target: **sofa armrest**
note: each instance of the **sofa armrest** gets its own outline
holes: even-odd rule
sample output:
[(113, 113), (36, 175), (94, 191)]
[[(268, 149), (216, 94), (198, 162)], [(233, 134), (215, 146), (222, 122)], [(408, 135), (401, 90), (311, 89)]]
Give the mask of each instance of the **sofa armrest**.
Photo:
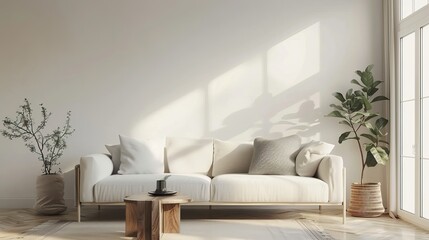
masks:
[(107, 155), (103, 154), (92, 154), (85, 156), (81, 157), (80, 162), (80, 202), (93, 202), (94, 200), (93, 190), (96, 183), (105, 178), (111, 175), (113, 171), (113, 164), (111, 160)]
[(317, 172), (316, 177), (327, 183), (329, 187), (329, 202), (339, 202), (337, 203), (343, 202), (343, 193), (344, 189), (343, 180), (343, 161), (342, 157), (334, 155), (328, 155), (323, 158), (320, 163)]

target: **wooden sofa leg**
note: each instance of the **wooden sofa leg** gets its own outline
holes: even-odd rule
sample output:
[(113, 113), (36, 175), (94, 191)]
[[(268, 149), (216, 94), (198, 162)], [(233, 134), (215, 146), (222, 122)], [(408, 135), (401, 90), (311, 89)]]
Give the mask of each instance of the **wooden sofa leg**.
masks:
[(102, 210), (101, 209), (101, 205), (98, 205), (98, 211)]
[(79, 164), (75, 166), (75, 201), (77, 209), (77, 222), (81, 222), (81, 209), (80, 192), (80, 166)]
[(81, 222), (81, 205), (79, 201), (77, 204), (77, 222)]
[(347, 191), (346, 186), (346, 168), (343, 168), (343, 224), (346, 224), (346, 202), (347, 200), (346, 189)]
[(323, 211), (322, 210), (322, 205), (319, 205), (319, 212)]
[(344, 201), (343, 204), (343, 224), (346, 224), (346, 205)]

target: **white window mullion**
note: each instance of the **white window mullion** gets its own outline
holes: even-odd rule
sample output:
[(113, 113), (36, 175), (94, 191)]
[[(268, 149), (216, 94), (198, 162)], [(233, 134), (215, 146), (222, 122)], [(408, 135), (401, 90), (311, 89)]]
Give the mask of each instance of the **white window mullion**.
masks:
[(416, 98), (415, 105), (415, 155), (416, 159), (415, 166), (415, 189), (416, 187), (415, 196), (415, 214), (420, 217), (421, 215), (421, 172), (421, 80), (420, 82), (421, 76), (421, 32), (420, 28), (415, 31), (415, 100)]

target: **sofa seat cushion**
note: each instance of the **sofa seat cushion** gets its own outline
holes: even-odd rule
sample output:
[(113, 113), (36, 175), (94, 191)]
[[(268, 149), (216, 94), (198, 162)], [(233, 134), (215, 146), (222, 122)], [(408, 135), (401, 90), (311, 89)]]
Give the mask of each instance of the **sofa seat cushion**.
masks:
[[(156, 181), (162, 179), (166, 174), (131, 174), (129, 175), (112, 175), (96, 183), (94, 189), (94, 198), (96, 202), (111, 202), (109, 203), (123, 202), (124, 197), (134, 194), (141, 193), (146, 193), (156, 189)], [(191, 197), (193, 201), (210, 201), (210, 187), (211, 179), (205, 175), (197, 174), (168, 174), (172, 176), (167, 179), (167, 189), (176, 191), (182, 195), (185, 195)]]
[(329, 196), (329, 189), (326, 183), (319, 179), (311, 177), (307, 177), (284, 175), (259, 175), (237, 174), (227, 174), (223, 175), (219, 175), (212, 179), (212, 196), (211, 201), (216, 202), (267, 202), (271, 203), (280, 202), (288, 202), (286, 203), (298, 202), (302, 203), (309, 202), (328, 202)]

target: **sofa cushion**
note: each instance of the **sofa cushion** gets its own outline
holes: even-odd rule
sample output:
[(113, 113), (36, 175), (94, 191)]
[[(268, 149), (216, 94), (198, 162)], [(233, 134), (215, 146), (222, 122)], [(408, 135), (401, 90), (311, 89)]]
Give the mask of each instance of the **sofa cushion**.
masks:
[(111, 158), (113, 165), (113, 170), (112, 174), (117, 174), (118, 171), (120, 166), (121, 147), (122, 146), (118, 144), (116, 145), (105, 145), (106, 148), (109, 152), (111, 156)]
[(213, 139), (196, 139), (174, 138), (167, 138), (166, 143), (166, 153), (168, 168), (171, 173), (197, 173), (201, 174), (208, 175), (211, 168), (212, 163), (213, 159)]
[(335, 145), (323, 142), (317, 141), (312, 141), (304, 146), (298, 154), (296, 158), (296, 170), (299, 176), (304, 176), (311, 177), (315, 175), (320, 162), (324, 156), (328, 155), (331, 152)]
[(250, 163), (252, 159), (253, 151), (253, 145), (248, 143), (240, 143), (228, 142), (214, 139), (213, 144), (213, 163), (212, 176), (217, 176), (222, 174), (235, 173), (247, 173), (249, 170)]
[[(123, 202), (124, 197), (134, 194), (143, 193), (155, 190), (156, 188), (156, 180), (163, 179), (166, 174), (134, 174), (130, 175), (112, 175), (96, 183), (94, 190), (95, 202)], [(176, 191), (183, 195), (191, 197), (193, 201), (210, 201), (210, 184), (211, 180), (209, 177), (199, 174), (167, 174), (172, 176), (166, 180), (167, 189)]]
[(259, 175), (237, 174), (223, 174), (212, 179), (212, 194), (211, 200), (215, 202), (268, 202), (272, 203), (281, 202), (285, 203), (300, 202), (328, 202), (329, 196), (329, 191), (328, 184), (321, 180), (316, 178), (308, 177), (277, 175)]
[(139, 141), (135, 139), (129, 137), (121, 136), (120, 134), (121, 152), (121, 163), (118, 172), (120, 174), (137, 174), (164, 173), (164, 167), (162, 155), (162, 147), (157, 145), (155, 142), (143, 141)]
[(249, 170), (249, 174), (268, 174), (291, 175), (296, 175), (295, 162), (295, 158), (298, 151), (301, 145), (301, 141), (300, 137), (296, 135), (285, 137), (273, 140), (269, 140), (261, 138), (256, 138), (254, 141), (254, 151), (252, 160), (250, 166)]

